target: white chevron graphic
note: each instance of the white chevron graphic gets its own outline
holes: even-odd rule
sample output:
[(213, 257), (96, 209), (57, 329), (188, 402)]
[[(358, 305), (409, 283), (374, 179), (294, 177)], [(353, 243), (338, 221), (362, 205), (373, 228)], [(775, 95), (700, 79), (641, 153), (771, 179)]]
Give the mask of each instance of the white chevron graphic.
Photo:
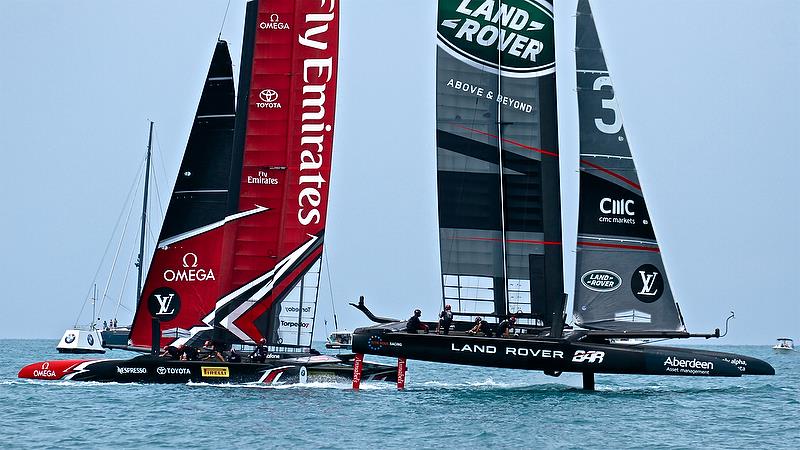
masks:
[[(227, 329), (242, 340), (246, 342), (251, 339), (233, 323), (255, 305), (257, 301), (267, 295), (274, 287), (275, 281), (280, 279), (302, 256), (319, 238), (313, 235), (308, 235), (311, 239), (275, 265), (273, 269), (218, 300), (214, 310), (202, 320), (203, 322), (210, 326), (215, 319), (217, 324)], [(216, 315), (219, 310), (246, 291), (263, 282), (266, 282), (265, 286), (260, 289), (247, 300), (227, 315), (223, 317), (217, 317)]]

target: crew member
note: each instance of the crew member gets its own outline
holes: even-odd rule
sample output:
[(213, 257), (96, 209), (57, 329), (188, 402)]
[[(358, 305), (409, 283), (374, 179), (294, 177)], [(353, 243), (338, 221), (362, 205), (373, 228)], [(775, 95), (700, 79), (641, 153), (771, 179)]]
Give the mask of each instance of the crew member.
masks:
[(449, 334), (450, 327), (452, 323), (453, 319), (453, 314), (451, 310), (451, 305), (445, 305), (444, 310), (440, 312), (438, 325), (437, 328), (437, 335), (441, 332), (446, 335)]
[(493, 334), (490, 326), (488, 322), (481, 317), (479, 315), (475, 320), (473, 328), (467, 331), (467, 334), (474, 335), (478, 333), (482, 333), (486, 336), (491, 337)]
[(510, 330), (514, 325), (516, 321), (516, 316), (512, 316), (505, 320), (501, 321), (499, 325), (497, 330), (496, 337), (509, 337), (510, 333)]
[(208, 353), (203, 359), (207, 360), (215, 358), (223, 363), (225, 360), (223, 353), (225, 350), (224, 344), (220, 343), (210, 340), (206, 340), (203, 347), (203, 351)]
[(227, 358), (227, 361), (233, 363), (237, 363), (241, 362), (241, 357), (238, 352), (234, 349), (232, 347)]
[(421, 314), (421, 310), (415, 308), (414, 315), (407, 321), (406, 328), (407, 333), (414, 333), (416, 334), (418, 330), (424, 330), (426, 334), (428, 331), (428, 326), (421, 322), (420, 318)]
[(250, 356), (252, 362), (257, 362), (264, 363), (266, 359), (266, 356), (268, 352), (266, 345), (266, 338), (261, 338), (258, 344)]
[(182, 353), (181, 360), (194, 361), (198, 360), (199, 353), (197, 349), (191, 346), (187, 345), (182, 346)]
[(172, 345), (167, 346), (163, 347), (163, 352), (159, 355), (162, 357), (167, 357), (173, 360), (179, 360), (183, 354), (183, 350), (182, 346), (177, 347)]

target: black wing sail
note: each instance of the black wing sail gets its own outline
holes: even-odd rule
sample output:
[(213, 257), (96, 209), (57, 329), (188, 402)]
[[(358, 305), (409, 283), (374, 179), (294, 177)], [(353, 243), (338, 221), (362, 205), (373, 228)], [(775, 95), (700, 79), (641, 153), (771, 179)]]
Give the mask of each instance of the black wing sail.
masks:
[(511, 0), (499, 2), (439, 0), (437, 26), (437, 153), (440, 244), (444, 301), (459, 313), (503, 316), (512, 313), (548, 324), (554, 310), (560, 316), (563, 287), (555, 89), (555, 72), (552, 3), (544, 0)]
[(219, 41), (216, 47), (184, 155), (159, 239), (161, 241), (224, 219), (228, 213), (228, 192), (231, 185), (231, 165), (235, 111), (234, 88), (231, 59), (226, 41)]
[(685, 329), (674, 300), (623, 125), (622, 120), (588, 0), (579, 0), (577, 11), (576, 58), (580, 137), (580, 191), (574, 312), (576, 324), (586, 328), (619, 331), (673, 331)]

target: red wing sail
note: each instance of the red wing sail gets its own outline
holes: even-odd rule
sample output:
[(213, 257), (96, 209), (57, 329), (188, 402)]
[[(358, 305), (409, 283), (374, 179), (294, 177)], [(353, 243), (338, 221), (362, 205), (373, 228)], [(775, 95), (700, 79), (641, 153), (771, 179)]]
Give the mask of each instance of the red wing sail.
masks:
[[(233, 73), (227, 43), (220, 41), (215, 50), (187, 145), (159, 238), (158, 246), (152, 259), (132, 327), (130, 338), (131, 346), (150, 347), (152, 340), (152, 318), (160, 320), (162, 330), (175, 329), (188, 330), (198, 325), (205, 326), (201, 319), (213, 310), (216, 300), (223, 291), (222, 278), (224, 274), (221, 254), (226, 223), (236, 218), (229, 216), (232, 201), (229, 195), (234, 152), (233, 143), (235, 113)], [(162, 338), (162, 344), (168, 343), (181, 333), (176, 332)]]
[[(140, 309), (164, 304), (171, 291), (157, 291), (163, 287), (171, 288), (180, 296), (181, 311), (174, 319), (161, 321), (162, 345), (174, 338), (163, 336), (166, 330), (181, 329), (191, 331), (213, 327), (215, 338), (232, 342), (250, 342), (265, 337), (272, 343), (299, 346), (310, 345), (316, 306), (327, 205), (333, 135), (338, 47), (338, 5), (332, 0), (274, 0), (248, 3), (240, 85), (231, 171), (239, 181), (231, 186), (229, 197), (235, 199), (236, 207), (213, 229), (158, 251), (149, 275)], [(172, 264), (183, 264), (184, 255), (193, 248), (186, 243), (201, 245), (216, 257), (207, 259), (196, 252), (198, 265), (213, 263), (216, 290), (195, 280), (179, 285), (169, 284), (155, 273)], [(136, 322), (132, 338), (135, 345), (147, 345), (149, 328)], [(152, 309), (136, 316), (142, 322), (149, 321)]]

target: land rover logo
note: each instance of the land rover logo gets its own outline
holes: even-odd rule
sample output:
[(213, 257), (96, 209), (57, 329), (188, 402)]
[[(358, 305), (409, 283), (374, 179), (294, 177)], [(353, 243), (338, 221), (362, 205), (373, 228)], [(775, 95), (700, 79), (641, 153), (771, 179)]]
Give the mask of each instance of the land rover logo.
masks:
[(172, 321), (177, 316), (180, 309), (180, 298), (175, 290), (165, 287), (160, 287), (153, 291), (148, 298), (148, 309), (152, 317), (162, 322)]
[(552, 7), (548, 1), (540, 0), (439, 0), (438, 35), (440, 47), (458, 59), (479, 69), (491, 71), (498, 69), (498, 48), (502, 53), (500, 68), (506, 76), (525, 78), (545, 75), (555, 72), (554, 32), (554, 23)]
[(658, 268), (651, 264), (645, 264), (638, 267), (633, 273), (631, 277), (631, 288), (632, 292), (636, 298), (645, 303), (652, 303), (658, 300), (661, 296), (664, 290), (664, 282), (663, 277)]
[(581, 283), (588, 289), (599, 292), (610, 292), (616, 290), (622, 283), (621, 277), (615, 273), (607, 270), (598, 269), (586, 272), (581, 278)]
[(73, 333), (69, 333), (64, 339), (65, 343), (69, 344), (75, 341), (75, 336)]

